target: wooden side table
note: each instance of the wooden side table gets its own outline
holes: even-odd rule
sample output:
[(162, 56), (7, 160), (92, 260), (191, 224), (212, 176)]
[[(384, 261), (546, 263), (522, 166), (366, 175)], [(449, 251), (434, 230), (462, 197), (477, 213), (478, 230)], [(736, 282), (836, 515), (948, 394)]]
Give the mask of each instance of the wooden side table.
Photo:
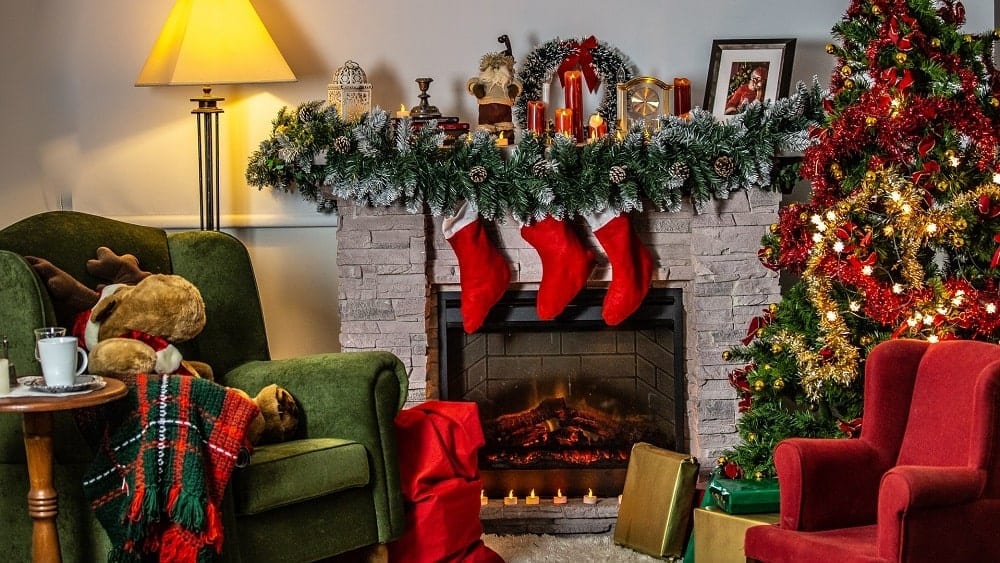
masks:
[(28, 512), (33, 521), (32, 546), (33, 562), (61, 562), (61, 557), (56, 520), (58, 512), (58, 500), (53, 478), (53, 458), (52, 435), (54, 412), (101, 405), (122, 397), (127, 393), (127, 387), (120, 380), (105, 378), (106, 385), (101, 389), (84, 394), (64, 396), (48, 396), (40, 394), (36, 396), (0, 397), (0, 412), (22, 413), (24, 439), (30, 486), (28, 494)]

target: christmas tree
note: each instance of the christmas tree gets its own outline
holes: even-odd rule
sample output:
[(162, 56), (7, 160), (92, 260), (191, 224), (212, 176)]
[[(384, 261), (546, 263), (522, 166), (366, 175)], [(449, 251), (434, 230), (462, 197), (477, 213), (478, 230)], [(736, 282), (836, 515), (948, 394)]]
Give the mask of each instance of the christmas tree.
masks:
[(863, 423), (862, 398), (864, 359), (875, 344), (890, 338), (918, 338), (932, 341), (959, 338), (998, 340), (1000, 329), (1000, 81), (992, 56), (997, 33), (964, 34), (964, 8), (960, 2), (921, 0), (854, 0), (833, 30), (834, 43), (826, 48), (837, 60), (825, 105), (826, 123), (812, 132), (815, 143), (804, 152), (800, 175), (812, 185), (810, 200), (784, 207), (759, 251), (762, 263), (797, 280), (777, 304), (773, 304), (751, 323), (742, 345), (726, 351), (726, 359), (742, 365), (729, 376), (740, 395), (739, 445), (718, 462), (726, 477), (774, 477), (772, 450), (779, 440), (792, 436), (813, 437), (857, 436)]

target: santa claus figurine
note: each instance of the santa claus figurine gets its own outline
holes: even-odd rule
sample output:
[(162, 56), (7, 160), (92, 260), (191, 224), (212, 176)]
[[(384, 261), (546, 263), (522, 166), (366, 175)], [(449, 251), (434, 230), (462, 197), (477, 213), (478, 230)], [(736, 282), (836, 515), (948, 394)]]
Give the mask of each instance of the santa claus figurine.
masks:
[(478, 125), (492, 132), (513, 132), (512, 106), (516, 97), (522, 92), (523, 84), (514, 77), (514, 61), (508, 37), (504, 35), (497, 40), (506, 44), (506, 51), (489, 53), (481, 58), (479, 75), (467, 81), (467, 90), (477, 98), (479, 106)]

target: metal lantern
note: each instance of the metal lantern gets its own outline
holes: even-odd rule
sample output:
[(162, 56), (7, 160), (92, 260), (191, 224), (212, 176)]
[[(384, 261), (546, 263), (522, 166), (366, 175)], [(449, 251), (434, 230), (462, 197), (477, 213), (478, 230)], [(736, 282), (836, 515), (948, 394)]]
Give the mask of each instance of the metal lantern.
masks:
[(372, 106), (371, 101), (371, 93), (372, 85), (368, 83), (365, 72), (356, 62), (349, 60), (337, 70), (332, 79), (334, 83), (328, 84), (328, 103), (335, 108), (344, 121), (353, 122), (359, 121), (362, 115), (370, 111)]

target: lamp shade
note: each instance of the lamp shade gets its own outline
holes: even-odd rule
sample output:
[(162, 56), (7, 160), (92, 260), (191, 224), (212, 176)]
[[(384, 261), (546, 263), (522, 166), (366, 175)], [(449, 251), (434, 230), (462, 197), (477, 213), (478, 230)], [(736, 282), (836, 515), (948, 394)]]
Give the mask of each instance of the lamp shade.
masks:
[(136, 86), (185, 85), (209, 85), (292, 81), (296, 79), (249, 0), (178, 0), (172, 9), (136, 81)]

